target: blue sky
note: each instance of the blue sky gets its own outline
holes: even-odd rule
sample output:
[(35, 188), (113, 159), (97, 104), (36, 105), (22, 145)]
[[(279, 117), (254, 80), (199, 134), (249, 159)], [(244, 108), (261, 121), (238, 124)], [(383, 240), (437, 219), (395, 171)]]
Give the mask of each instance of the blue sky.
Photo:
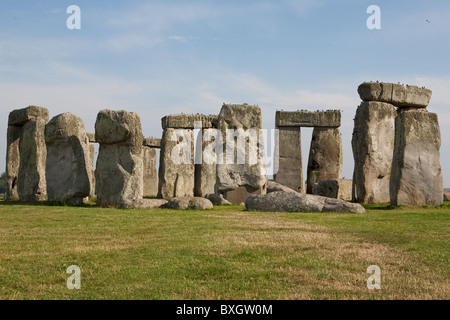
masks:
[[(428, 109), (439, 114), (442, 138), (441, 159), (445, 185), (450, 187), (450, 170), (446, 171), (450, 157), (450, 97), (450, 2), (435, 0), (426, 1), (334, 0), (222, 1), (78, 1), (46, 0), (42, 1), (3, 1), (0, 5), (0, 108), (2, 116), (0, 123), (4, 133), (0, 135), (0, 167), (5, 168), (7, 114), (12, 110), (32, 105), (47, 106), (51, 117), (64, 112), (73, 112), (84, 120), (87, 131), (93, 132), (97, 112), (102, 109), (123, 109), (140, 113), (144, 136), (161, 136), (161, 116), (174, 113), (198, 113), (217, 114), (223, 102), (257, 104), (262, 108), (264, 129), (274, 128), (275, 110), (309, 110), (342, 109), (342, 130), (344, 150), (344, 177), (351, 178), (353, 169), (351, 138), (354, 114), (360, 101), (356, 89), (364, 81), (398, 82), (427, 87), (434, 92)], [(81, 8), (81, 30), (70, 30), (66, 27), (67, 7), (74, 4)], [(381, 30), (370, 30), (366, 27), (367, 9), (372, 4), (381, 8)], [(306, 169), (311, 129), (305, 129), (303, 137), (304, 170)]]

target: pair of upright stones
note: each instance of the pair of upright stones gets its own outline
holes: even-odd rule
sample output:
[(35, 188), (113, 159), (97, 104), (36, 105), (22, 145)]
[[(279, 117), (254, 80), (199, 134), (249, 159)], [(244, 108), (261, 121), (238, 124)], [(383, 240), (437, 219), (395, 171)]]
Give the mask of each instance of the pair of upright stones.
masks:
[(55, 200), (63, 200), (72, 203), (82, 203), (84, 198), (90, 195), (92, 188), (92, 178), (93, 172), (89, 146), (89, 140), (85, 132), (84, 125), (80, 118), (70, 113), (66, 113), (56, 116), (49, 121), (48, 110), (42, 107), (34, 106), (12, 111), (9, 115), (7, 142), (7, 161), (6, 165), (7, 181), (6, 199), (11, 200), (32, 201)]
[[(299, 192), (315, 193), (314, 190), (318, 183), (322, 181), (332, 181), (337, 183), (339, 187), (342, 170), (342, 143), (340, 130), (341, 120), (341, 113), (339, 110), (317, 111), (302, 111), (277, 111), (275, 123), (278, 130), (278, 146), (275, 150), (275, 160), (279, 162), (275, 166), (276, 170), (275, 181)], [(301, 142), (301, 127), (314, 127), (310, 149), (307, 172), (307, 185), (305, 190), (303, 179)]]
[[(204, 196), (208, 194), (222, 194), (224, 198), (233, 203), (242, 203), (250, 194), (266, 194), (267, 180), (264, 157), (264, 145), (261, 133), (262, 125), (261, 111), (259, 106), (244, 104), (224, 104), (218, 116), (210, 115), (172, 115), (162, 118), (163, 133), (161, 147), (159, 174), (159, 188), (158, 197), (162, 198)], [(194, 132), (196, 128), (198, 136), (194, 142)]]
[(440, 162), (440, 152), (441, 138), (437, 114), (426, 111), (432, 94), (431, 90), (412, 86), (388, 83), (367, 82), (359, 85), (358, 92), (363, 101), (357, 110), (356, 115), (352, 143), (355, 165), (353, 180), (353, 200), (366, 203), (380, 203), (389, 202), (393, 205), (440, 205), (443, 201), (443, 181)]

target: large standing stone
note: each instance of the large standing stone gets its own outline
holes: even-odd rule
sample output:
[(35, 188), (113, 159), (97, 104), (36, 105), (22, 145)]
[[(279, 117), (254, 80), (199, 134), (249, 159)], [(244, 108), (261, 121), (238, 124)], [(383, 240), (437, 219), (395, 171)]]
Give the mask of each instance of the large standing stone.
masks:
[(278, 130), (278, 144), (275, 149), (275, 153), (276, 169), (274, 180), (278, 183), (288, 187), (299, 192), (303, 192), (304, 185), (302, 165), (301, 134), (301, 127), (280, 127)]
[(340, 179), (342, 171), (342, 163), (343, 159), (342, 150), (342, 143), (341, 134), (339, 128), (331, 128), (315, 127), (313, 131), (310, 150), (307, 173), (307, 193), (312, 194), (314, 184), (315, 184), (322, 180), (336, 180)]
[(400, 205), (440, 205), (443, 201), (442, 193), (443, 187), (443, 180), (440, 162), (440, 153), (441, 139), (437, 113), (421, 112), (401, 112), (396, 119), (395, 142), (395, 147), (390, 184), (390, 190), (391, 204), (395, 206)]
[(240, 105), (228, 104), (224, 104), (220, 112), (218, 120), (218, 128), (222, 132), (223, 144), (223, 155), (219, 157), (217, 167), (217, 174), (216, 191), (223, 194), (226, 199), (234, 203), (241, 203), (251, 194), (257, 193), (262, 194), (266, 193), (267, 176), (266, 173), (264, 153), (264, 142), (259, 131), (262, 127), (261, 111), (259, 106), (255, 106), (246, 104)]
[(98, 113), (95, 126), (95, 139), (100, 145), (95, 173), (97, 202), (100, 206), (120, 205), (124, 199), (141, 199), (143, 196), (143, 163), (141, 155), (143, 140), (140, 118), (138, 114), (133, 112), (121, 111), (103, 110)]
[(44, 135), (46, 121), (42, 119), (30, 120), (23, 126), (19, 145), (20, 157), (20, 164), (18, 172), (17, 185), (18, 196), (20, 201), (40, 201), (47, 200), (46, 183), (45, 176), (46, 150)]
[(47, 108), (35, 106), (30, 106), (26, 108), (13, 110), (9, 115), (8, 119), (7, 140), (6, 172), (6, 178), (7, 176), (5, 198), (7, 200), (18, 200), (19, 196), (17, 190), (20, 161), (19, 143), (23, 131), (23, 127), (28, 121), (42, 119), (47, 122), (49, 117)]
[(158, 173), (156, 165), (156, 149), (148, 147), (144, 145), (142, 149), (143, 169), (143, 197), (153, 197), (157, 196), (158, 190)]
[(204, 197), (209, 194), (214, 194), (215, 190), (217, 158), (216, 151), (216, 141), (217, 135), (221, 133), (216, 129), (203, 129), (202, 134), (197, 137), (197, 152), (196, 156), (198, 156), (195, 165), (195, 182), (194, 195), (198, 197)]
[(361, 103), (356, 112), (352, 142), (353, 155), (355, 163), (353, 181), (353, 200), (364, 203), (385, 203), (390, 201), (389, 190), (389, 184), (394, 146), (395, 126), (395, 119), (397, 112), (394, 106), (386, 103), (369, 101)]
[(432, 94), (431, 90), (424, 88), (420, 88), (416, 86), (377, 82), (363, 82), (358, 88), (358, 92), (362, 101), (376, 101), (389, 103), (397, 107), (409, 107), (426, 108), (428, 105)]
[(92, 187), (92, 164), (90, 154), (90, 144), (89, 139), (86, 133), (83, 121), (77, 116), (71, 113), (64, 113), (52, 118), (45, 128), (45, 140), (47, 148), (46, 173), (48, 200), (55, 201), (59, 200), (66, 201), (72, 204), (78, 204), (83, 203), (83, 199), (90, 195)]
[(182, 129), (166, 128), (163, 133), (161, 144), (159, 176), (159, 181), (158, 198), (193, 197), (194, 193), (194, 152), (193, 133), (192, 129)]

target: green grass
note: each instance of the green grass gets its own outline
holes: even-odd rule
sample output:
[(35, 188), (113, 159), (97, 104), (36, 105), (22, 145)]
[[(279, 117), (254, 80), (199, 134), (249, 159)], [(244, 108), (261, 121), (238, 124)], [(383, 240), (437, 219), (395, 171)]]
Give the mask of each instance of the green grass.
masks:
[[(298, 213), (267, 213), (247, 211), (242, 206), (225, 206), (206, 211), (189, 210), (145, 209), (124, 210), (108, 208), (59, 206), (55, 204), (28, 205), (0, 202), (0, 299), (446, 299), (450, 298), (449, 267), (450, 207), (449, 202), (440, 207), (390, 209), (387, 205), (367, 206), (366, 214)], [(67, 267), (74, 264), (81, 267), (81, 290), (70, 290), (66, 288)], [(381, 290), (367, 290), (367, 267), (371, 265), (378, 265), (381, 270)]]

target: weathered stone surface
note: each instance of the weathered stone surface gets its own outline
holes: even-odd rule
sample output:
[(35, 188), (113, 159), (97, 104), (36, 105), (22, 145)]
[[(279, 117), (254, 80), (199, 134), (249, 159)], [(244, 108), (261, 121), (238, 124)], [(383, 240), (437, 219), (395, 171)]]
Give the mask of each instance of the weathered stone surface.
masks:
[(148, 147), (155, 148), (161, 148), (161, 139), (159, 138), (147, 137), (149, 138), (144, 138), (143, 143), (143, 145)]
[(197, 197), (176, 197), (171, 199), (166, 203), (166, 204), (162, 206), (163, 208), (174, 209), (198, 209), (202, 210), (213, 209), (213, 205), (211, 201), (205, 198)]
[(337, 180), (341, 177), (343, 157), (342, 150), (342, 140), (339, 128), (328, 128), (316, 127), (313, 131), (310, 150), (307, 173), (307, 193), (313, 193), (313, 185), (322, 180)]
[(363, 101), (376, 101), (389, 103), (398, 107), (411, 107), (426, 108), (428, 105), (431, 97), (432, 91), (428, 89), (415, 86), (403, 85), (390, 83), (368, 82), (363, 82), (358, 88), (358, 93)]
[(30, 120), (23, 126), (19, 144), (20, 158), (20, 164), (18, 172), (17, 187), (18, 196), (20, 201), (42, 201), (47, 200), (46, 181), (45, 176), (46, 150), (44, 135), (44, 132), (46, 121), (42, 119)]
[(217, 172), (216, 193), (222, 193), (227, 200), (234, 203), (228, 196), (234, 193), (231, 191), (241, 187), (265, 193), (266, 189), (267, 179), (264, 154), (264, 142), (260, 133), (262, 125), (261, 111), (259, 107), (246, 104), (240, 105), (224, 104), (220, 112), (218, 120), (218, 127), (222, 133), (223, 137), (223, 158), (220, 158), (217, 165)]
[(37, 106), (30, 106), (26, 108), (18, 109), (14, 110), (9, 114), (8, 125), (21, 126), (25, 125), (28, 121), (42, 119), (46, 122), (48, 122), (49, 118), (48, 110), (46, 108)]
[(323, 212), (354, 213), (364, 213), (365, 211), (363, 207), (359, 204), (346, 202), (346, 201), (308, 194), (304, 194), (293, 192), (287, 192), (279, 191), (261, 195), (251, 196), (246, 200), (245, 205), (248, 210), (254, 210), (280, 212)]
[(124, 146), (130, 146), (133, 154), (140, 154), (143, 144), (143, 137), (139, 114), (133, 112), (129, 112), (122, 110), (118, 111), (110, 110), (103, 110), (98, 113), (95, 125), (95, 140), (99, 143), (104, 145), (109, 144), (120, 144)]
[(313, 187), (313, 194), (327, 197), (339, 199), (349, 201), (352, 199), (352, 180), (342, 179), (337, 180), (322, 180), (317, 183)]
[(280, 127), (278, 130), (278, 144), (275, 148), (274, 156), (275, 164), (274, 180), (279, 183), (299, 192), (304, 192), (304, 184), (302, 164), (301, 135), (301, 131), (300, 127)]
[(100, 145), (95, 174), (97, 200), (97, 204), (101, 206), (113, 206), (118, 205), (125, 199), (141, 199), (143, 196), (143, 162), (141, 156), (141, 152), (143, 145), (143, 138), (140, 119), (136, 113), (121, 111), (103, 110), (99, 112), (95, 126), (95, 136)]
[(88, 138), (90, 143), (95, 143), (97, 142), (95, 138), (95, 133), (86, 133), (86, 134)]
[(202, 128), (217, 128), (217, 119), (218, 119), (217, 115), (187, 114), (173, 114), (175, 115), (170, 115), (163, 117), (161, 121), (163, 129), (169, 128), (182, 129), (182, 128), (187, 129), (194, 129), (195, 123), (197, 121), (202, 121)]
[(196, 150), (195, 173), (195, 179), (194, 196), (203, 197), (208, 194), (215, 193), (217, 156), (215, 150), (216, 142), (214, 139), (220, 132), (216, 129), (203, 129), (201, 134), (198, 135), (196, 143)]
[(275, 123), (276, 127), (340, 127), (341, 123), (341, 110), (314, 111), (299, 110), (297, 111), (276, 111), (276, 118)]
[(161, 145), (159, 173), (159, 179), (158, 198), (189, 197), (193, 197), (194, 193), (194, 152), (193, 131), (190, 129), (178, 129), (168, 128), (164, 130)]
[(152, 197), (157, 196), (158, 192), (158, 177), (157, 164), (156, 149), (144, 146), (142, 149), (143, 169), (143, 197)]
[(394, 106), (390, 104), (379, 102), (362, 102), (356, 112), (352, 142), (353, 155), (355, 163), (353, 181), (353, 200), (363, 203), (385, 203), (390, 201), (389, 190), (389, 184), (394, 146), (395, 126), (395, 119), (397, 112)]
[(218, 194), (208, 194), (204, 196), (206, 197), (205, 198), (209, 200), (214, 204), (219, 205), (230, 205), (231, 203), (222, 196), (224, 195)]
[(298, 192), (286, 186), (276, 182), (272, 181), (268, 181), (267, 186), (267, 193), (278, 192), (276, 191), (293, 192)]
[(93, 143), (90, 143), (89, 148), (89, 159), (91, 166), (92, 171), (91, 172), (91, 189), (89, 197), (92, 198), (96, 197), (95, 196), (95, 147)]
[(443, 187), (443, 180), (440, 162), (440, 152), (441, 140), (440, 131), (437, 114), (426, 112), (405, 112), (398, 115), (395, 124), (395, 146), (390, 184), (390, 188), (391, 204), (395, 206), (400, 205), (440, 205), (443, 201), (442, 193)]
[(240, 186), (235, 189), (231, 190), (223, 191), (223, 197), (228, 201), (234, 204), (240, 204), (244, 203), (247, 198), (252, 195), (259, 195), (266, 194), (267, 191), (265, 186), (255, 189), (253, 187), (247, 186)]
[(19, 198), (17, 191), (17, 182), (19, 170), (20, 160), (20, 156), (19, 147), (20, 137), (22, 133), (22, 127), (16, 126), (8, 126), (7, 133), (7, 147), (6, 170), (6, 179), (7, 177), (6, 185), (5, 200), (18, 200)]
[(84, 123), (79, 117), (71, 113), (63, 113), (52, 118), (47, 124), (45, 128), (45, 141), (47, 149), (46, 170), (47, 192), (48, 200), (53, 201), (66, 201), (73, 204), (79, 204), (83, 203), (83, 199), (90, 195), (92, 188), (92, 174), (93, 170), (91, 166), (90, 151), (90, 143), (85, 131)]
[(127, 209), (140, 208), (138, 209), (144, 208), (148, 209), (149, 208), (159, 208), (166, 204), (169, 201), (162, 199), (123, 199), (119, 206), (120, 208)]

